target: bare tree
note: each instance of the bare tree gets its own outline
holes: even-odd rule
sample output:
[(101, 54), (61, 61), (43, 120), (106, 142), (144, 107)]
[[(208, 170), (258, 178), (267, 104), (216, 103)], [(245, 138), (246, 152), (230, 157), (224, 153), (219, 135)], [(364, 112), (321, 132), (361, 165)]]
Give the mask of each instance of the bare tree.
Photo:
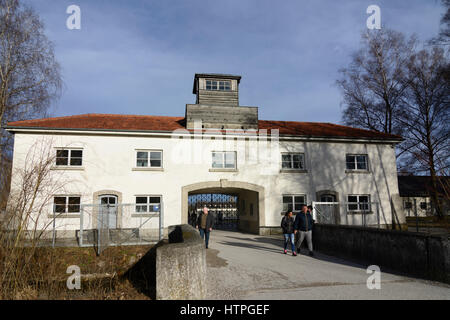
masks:
[(449, 45), (450, 43), (450, 0), (442, 0), (443, 5), (446, 9), (446, 11), (442, 17), (440, 22), (441, 24), (441, 28), (437, 37), (431, 39), (430, 43), (434, 45)]
[(434, 47), (430, 49), (424, 49), (411, 56), (405, 76), (405, 83), (407, 88), (404, 101), (406, 106), (398, 119), (399, 123), (405, 128), (406, 141), (399, 147), (407, 151), (407, 156), (410, 160), (410, 165), (414, 167), (414, 171), (421, 173), (429, 172), (431, 177), (431, 196), (438, 217), (442, 216), (441, 206), (438, 195), (438, 188), (439, 184), (438, 177), (444, 175), (450, 166), (450, 145), (449, 141), (450, 135), (450, 63), (442, 48)]
[(408, 41), (401, 33), (391, 30), (383, 29), (362, 33), (362, 48), (354, 54), (349, 67), (340, 70), (341, 77), (336, 82), (343, 95), (343, 122), (348, 125), (391, 134), (402, 134), (402, 128), (396, 120), (396, 115), (401, 111), (403, 98), (405, 90), (404, 76), (406, 65), (417, 41), (412, 36)]
[(45, 268), (41, 268), (42, 258), (38, 256), (38, 249), (41, 241), (51, 229), (53, 220), (48, 217), (54, 195), (65, 192), (65, 187), (69, 182), (62, 172), (52, 172), (56, 157), (52, 138), (45, 138), (34, 142), (24, 160), (24, 166), (16, 169), (13, 173), (12, 183), (6, 212), (0, 221), (0, 298), (7, 299), (18, 297), (29, 288), (37, 292), (40, 282), (50, 283), (50, 278), (55, 276), (54, 271), (50, 265), (54, 262), (51, 258)]
[[(45, 115), (52, 102), (59, 97), (62, 82), (60, 74), (60, 68), (55, 59), (53, 46), (44, 33), (44, 26), (40, 19), (33, 9), (20, 4), (18, 0), (0, 0), (0, 123), (2, 127), (8, 122), (32, 118)], [(5, 167), (12, 153), (12, 136), (1, 128), (0, 133), (0, 167), (5, 170), (1, 171), (1, 187), (3, 192), (8, 171)]]
[(398, 148), (398, 164), (400, 169), (419, 174), (430, 173), (432, 181), (432, 200), (438, 215), (443, 216), (438, 196), (439, 176), (448, 173), (450, 155), (449, 132), (449, 84), (450, 76), (448, 59), (443, 49), (438, 47), (429, 48), (417, 52), (415, 48), (417, 43), (413, 36), (408, 40), (400, 33), (390, 30), (384, 30), (363, 34), (363, 48), (354, 54), (350, 67), (339, 70), (342, 77), (336, 81), (343, 94), (343, 121), (349, 125), (382, 132), (401, 135), (406, 139)]

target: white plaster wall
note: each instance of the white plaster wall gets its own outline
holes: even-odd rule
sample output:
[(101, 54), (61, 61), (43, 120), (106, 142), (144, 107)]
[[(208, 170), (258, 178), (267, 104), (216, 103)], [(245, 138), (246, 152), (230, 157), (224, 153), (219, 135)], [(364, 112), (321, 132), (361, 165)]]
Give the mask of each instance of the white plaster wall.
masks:
[[(24, 167), (27, 154), (35, 142), (51, 138), (54, 147), (75, 147), (83, 148), (83, 170), (53, 170), (52, 174), (62, 176), (67, 182), (64, 190), (66, 194), (80, 194), (82, 203), (89, 204), (93, 203), (93, 193), (102, 190), (114, 190), (122, 193), (122, 203), (135, 203), (135, 195), (162, 195), (164, 204), (164, 225), (167, 226), (181, 223), (181, 188), (188, 184), (225, 179), (252, 183), (265, 187), (265, 216), (266, 226), (279, 226), (281, 218), (283, 194), (306, 194), (308, 204), (315, 200), (316, 191), (328, 189), (338, 192), (341, 201), (345, 201), (348, 194), (370, 194), (373, 202), (380, 202), (381, 224), (388, 224), (392, 223), (390, 197), (398, 198), (398, 188), (395, 153), (392, 145), (330, 142), (285, 142), (269, 144), (264, 141), (237, 141), (176, 139), (172, 138), (143, 136), (107, 135), (56, 135), (15, 133), (12, 188), (20, 177), (14, 172)], [(134, 171), (136, 153), (135, 149), (163, 149), (163, 171)], [(210, 172), (211, 164), (211, 153), (213, 151), (237, 151), (237, 172)], [(281, 152), (305, 152), (307, 173), (280, 173), (281, 163)], [(368, 153), (370, 173), (345, 173), (345, 153)], [(60, 218), (58, 222), (59, 229), (79, 229), (79, 219)], [(404, 215), (400, 217), (400, 222), (404, 222)], [(403, 210), (396, 210), (402, 215)], [(52, 212), (50, 204), (47, 209)], [(125, 220), (123, 226), (128, 227)]]

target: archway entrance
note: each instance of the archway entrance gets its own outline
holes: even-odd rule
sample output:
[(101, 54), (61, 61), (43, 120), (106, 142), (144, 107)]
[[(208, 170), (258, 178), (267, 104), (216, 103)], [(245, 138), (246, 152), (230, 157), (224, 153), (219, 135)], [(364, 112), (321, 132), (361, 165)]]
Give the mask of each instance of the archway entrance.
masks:
[(182, 218), (183, 223), (188, 223), (195, 224), (195, 220), (202, 211), (204, 206), (206, 205), (215, 218), (215, 228), (223, 230), (231, 230), (259, 234), (261, 226), (264, 226), (264, 188), (260, 186), (248, 183), (224, 180), (216, 182), (206, 182), (189, 185), (182, 188), (183, 213)]

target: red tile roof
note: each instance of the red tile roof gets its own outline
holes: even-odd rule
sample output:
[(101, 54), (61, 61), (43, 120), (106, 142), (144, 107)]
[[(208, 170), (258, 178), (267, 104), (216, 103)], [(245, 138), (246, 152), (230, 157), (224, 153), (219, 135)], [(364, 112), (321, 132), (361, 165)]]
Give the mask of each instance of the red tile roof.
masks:
[[(14, 128), (34, 128), (57, 129), (78, 129), (101, 130), (134, 131), (155, 131), (170, 132), (177, 129), (184, 129), (184, 117), (153, 116), (141, 115), (94, 114), (84, 114), (71, 116), (19, 121), (8, 123), (6, 128), (10, 129), (14, 132)], [(393, 135), (328, 123), (259, 120), (259, 129), (267, 129), (269, 134), (271, 129), (278, 129), (280, 135), (304, 136), (315, 137), (363, 138), (381, 140), (402, 140), (400, 136)]]

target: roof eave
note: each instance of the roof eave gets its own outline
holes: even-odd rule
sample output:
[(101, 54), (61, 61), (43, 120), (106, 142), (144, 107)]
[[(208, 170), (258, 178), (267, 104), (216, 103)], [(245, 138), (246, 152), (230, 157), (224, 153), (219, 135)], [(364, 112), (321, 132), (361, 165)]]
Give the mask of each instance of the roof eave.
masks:
[[(13, 133), (17, 131), (56, 131), (54, 132), (69, 131), (79, 132), (86, 131), (90, 132), (131, 133), (147, 133), (164, 134), (173, 133), (174, 130), (140, 130), (118, 129), (108, 129), (86, 128), (65, 128), (43, 127), (15, 126), (4, 126), (4, 129)], [(357, 137), (335, 136), (323, 136), (301, 135), (283, 134), (279, 134), (279, 138), (288, 139), (316, 140), (345, 141), (370, 142), (388, 144), (396, 144), (402, 142), (404, 138), (398, 139), (377, 138), (371, 137)], [(208, 134), (223, 134), (224, 130), (220, 130), (216, 133), (211, 132), (211, 130), (206, 130)], [(191, 133), (195, 134), (195, 130), (190, 130), (183, 128)], [(234, 135), (240, 135), (237, 131)]]

